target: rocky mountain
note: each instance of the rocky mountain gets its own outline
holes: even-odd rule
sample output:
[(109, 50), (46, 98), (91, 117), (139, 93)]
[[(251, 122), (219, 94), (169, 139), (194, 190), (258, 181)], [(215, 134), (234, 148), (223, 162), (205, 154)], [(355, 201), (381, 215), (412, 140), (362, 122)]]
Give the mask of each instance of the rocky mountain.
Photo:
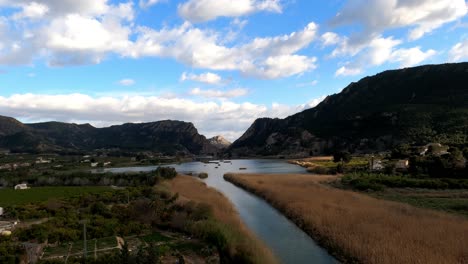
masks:
[(223, 137), (219, 135), (214, 137), (213, 137), (207, 140), (211, 143), (211, 144), (217, 148), (221, 149), (225, 149), (229, 147), (232, 143), (227, 140)]
[(235, 141), (228, 150), (235, 155), (302, 155), (330, 153), (338, 149), (346, 149), (356, 152), (364, 152), (386, 150), (402, 143), (424, 144), (433, 141), (454, 145), (468, 145), (468, 63), (457, 64), (429, 65), (406, 69), (386, 71), (350, 84), (338, 94), (329, 96), (317, 106), (283, 119), (262, 118), (255, 121), (242, 137)]
[(192, 123), (168, 120), (156, 122), (134, 124), (130, 123), (103, 128), (96, 128), (88, 124), (73, 124), (57, 122), (50, 122), (31, 124), (24, 124), (12, 118), (6, 117), (0, 117), (0, 148), (5, 148), (21, 152), (72, 152), (89, 151), (99, 149), (110, 149), (129, 152), (148, 151), (158, 152), (169, 155), (175, 155), (176, 153), (199, 154), (215, 153), (220, 151), (208, 141), (204, 136), (200, 135)]

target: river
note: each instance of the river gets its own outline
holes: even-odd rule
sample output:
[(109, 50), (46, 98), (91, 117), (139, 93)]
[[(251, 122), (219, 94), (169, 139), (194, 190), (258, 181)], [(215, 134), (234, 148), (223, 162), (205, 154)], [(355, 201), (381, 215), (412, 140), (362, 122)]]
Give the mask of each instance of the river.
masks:
[[(185, 173), (192, 173), (207, 172), (210, 176), (204, 180), (208, 185), (218, 190), (231, 200), (245, 224), (268, 246), (283, 264), (303, 264), (315, 263), (320, 264), (339, 263), (325, 250), (316, 244), (316, 242), (283, 215), (263, 200), (237, 187), (223, 179), (224, 174), (230, 172), (253, 173), (306, 173), (305, 168), (290, 164), (283, 160), (233, 160), (228, 163), (224, 162), (214, 163), (191, 162), (172, 165), (178, 172)], [(104, 169), (104, 171), (114, 172), (147, 171), (153, 170), (157, 167), (148, 166), (143, 167), (111, 168)], [(239, 170), (239, 168), (245, 168), (245, 170)]]

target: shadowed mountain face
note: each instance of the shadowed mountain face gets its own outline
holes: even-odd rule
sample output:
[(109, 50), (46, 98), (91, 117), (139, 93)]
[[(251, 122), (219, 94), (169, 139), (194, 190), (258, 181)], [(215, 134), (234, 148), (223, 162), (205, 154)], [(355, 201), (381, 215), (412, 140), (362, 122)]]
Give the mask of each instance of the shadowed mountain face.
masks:
[(374, 151), (385, 150), (402, 143), (422, 144), (435, 141), (455, 145), (464, 145), (468, 143), (468, 63), (433, 65), (384, 72), (374, 76), (365, 78), (356, 83), (352, 83), (340, 93), (328, 97), (316, 107), (283, 119), (272, 119), (264, 118), (256, 120), (243, 136), (231, 145), (230, 151), (236, 154), (246, 153), (250, 155), (288, 155), (295, 154), (302, 155), (327, 153), (339, 149), (348, 149), (352, 151)]
[(204, 136), (200, 135), (192, 123), (170, 120), (148, 123), (126, 124), (104, 128), (96, 128), (88, 124), (81, 125), (56, 122), (51, 122), (31, 124), (24, 124), (12, 118), (0, 117), (0, 147), (10, 149), (14, 151), (39, 152), (73, 152), (88, 151), (98, 149), (114, 149), (122, 151), (152, 151), (172, 155), (181, 152), (189, 154), (199, 154), (214, 153), (218, 151)]

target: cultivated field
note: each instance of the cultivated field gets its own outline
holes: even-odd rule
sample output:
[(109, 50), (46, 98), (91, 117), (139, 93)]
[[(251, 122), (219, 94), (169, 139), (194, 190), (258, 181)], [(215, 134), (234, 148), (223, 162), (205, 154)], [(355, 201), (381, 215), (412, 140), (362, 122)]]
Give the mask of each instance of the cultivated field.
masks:
[(67, 198), (78, 196), (85, 194), (101, 193), (107, 191), (112, 191), (111, 187), (92, 186), (88, 187), (84, 186), (77, 186), (75, 187), (34, 187), (30, 189), (24, 190), (15, 190), (12, 188), (4, 189), (0, 189), (0, 206), (8, 206), (17, 205), (15, 206), (31, 203), (46, 201), (50, 199)]
[(334, 180), (335, 176), (289, 175), (230, 174), (225, 176), (226, 179), (264, 198), (281, 211), (333, 253), (348, 262), (373, 263), (468, 263), (468, 218), (418, 208), (400, 203), (380, 200), (355, 192), (338, 189), (321, 184), (320, 181)]
[(169, 182), (171, 191), (175, 193), (179, 193), (181, 202), (190, 200), (195, 202), (209, 204), (213, 210), (214, 217), (223, 224), (224, 228), (223, 236), (227, 238), (227, 247), (229, 247), (229, 251), (237, 252), (241, 255), (248, 256), (249, 263), (256, 263), (260, 264), (267, 263), (278, 263), (267, 247), (260, 241), (245, 227), (240, 219), (238, 214), (228, 199), (219, 192), (214, 189), (207, 187), (206, 184), (194, 177), (188, 176), (178, 176)]

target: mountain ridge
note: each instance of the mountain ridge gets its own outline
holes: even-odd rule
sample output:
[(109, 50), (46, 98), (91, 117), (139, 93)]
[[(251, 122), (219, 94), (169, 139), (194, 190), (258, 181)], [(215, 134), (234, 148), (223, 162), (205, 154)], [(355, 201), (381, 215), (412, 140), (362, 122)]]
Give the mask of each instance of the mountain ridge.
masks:
[(194, 125), (189, 122), (170, 120), (142, 123), (128, 123), (101, 128), (94, 127), (89, 124), (79, 124), (59, 122), (54, 121), (28, 124), (24, 124), (13, 118), (0, 116), (0, 148), (6, 148), (18, 152), (71, 152), (90, 151), (98, 149), (115, 149), (132, 152), (145, 151), (151, 151), (169, 155), (174, 155), (178, 153), (193, 154), (217, 153), (219, 149), (212, 145), (204, 136), (199, 134)]
[(427, 65), (417, 67), (386, 71), (350, 84), (339, 93), (326, 97), (319, 105), (283, 119), (275, 119), (265, 118), (257, 119), (245, 133), (230, 146), (229, 151), (234, 154), (261, 155), (316, 155), (330, 153), (338, 149), (367, 152), (386, 150), (401, 143), (421, 144), (432, 140), (445, 141), (445, 143), (466, 144), (466, 134), (468, 123), (468, 63), (457, 63), (455, 64)]

